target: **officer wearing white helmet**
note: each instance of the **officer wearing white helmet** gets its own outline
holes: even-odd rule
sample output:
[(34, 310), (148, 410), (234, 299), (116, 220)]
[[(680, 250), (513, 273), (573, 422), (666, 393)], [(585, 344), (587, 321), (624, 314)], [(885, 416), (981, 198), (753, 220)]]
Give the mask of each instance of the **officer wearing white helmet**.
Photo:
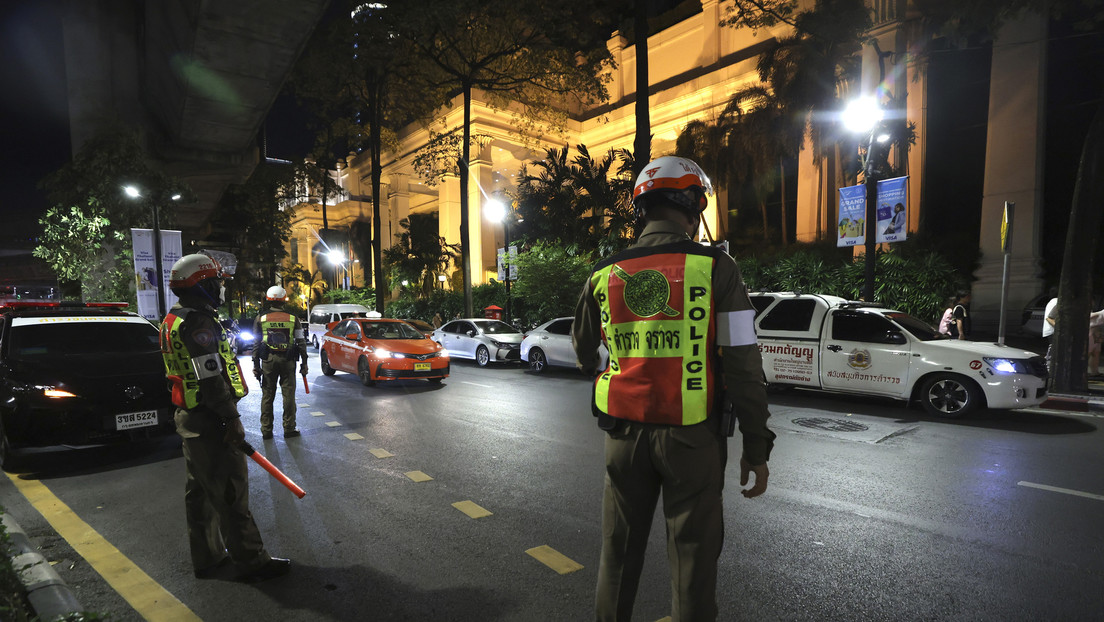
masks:
[[(592, 411), (605, 433), (606, 478), (603, 505), (603, 543), (598, 573), (596, 620), (630, 620), (652, 519), (661, 493), (667, 525), (673, 620), (715, 620), (718, 615), (716, 603), (717, 564), (724, 537), (722, 493), (727, 459), (727, 437), (733, 434), (737, 416), (743, 439), (741, 486), (754, 474), (754, 485), (741, 493), (751, 499), (767, 490), (767, 463), (775, 435), (765, 426), (769, 416), (753, 320), (755, 314), (735, 262), (720, 249), (693, 242), (712, 186), (696, 162), (667, 155), (649, 163), (635, 181), (633, 206), (645, 227), (635, 245), (596, 264), (574, 312), (573, 341), (581, 369), (596, 374)], [(608, 368), (599, 370), (598, 346), (603, 339), (609, 351)]]
[(164, 319), (160, 329), (161, 348), (174, 404), (177, 432), (182, 437), (186, 469), (185, 505), (192, 563), (196, 579), (214, 578), (232, 561), (238, 568), (238, 581), (255, 582), (287, 574), (290, 560), (271, 557), (266, 551), (248, 505), (248, 476), (244, 454), (240, 448), (244, 440), (244, 430), (235, 403), (248, 393), (234, 354), (218, 320), (217, 310), (224, 300), (222, 281), (229, 276), (217, 260), (205, 254), (192, 254), (181, 258), (171, 267), (170, 288), (180, 298)]
[(300, 375), (307, 376), (307, 351), (305, 338), (300, 323), (296, 317), (284, 309), (287, 298), (286, 290), (280, 286), (271, 286), (266, 293), (266, 307), (254, 322), (254, 334), (259, 336), (252, 355), (254, 376), (262, 383), (261, 413), (260, 418), (262, 438), (267, 440), (273, 438), (275, 396), (277, 385), (282, 391), (282, 418), (283, 434), (285, 438), (297, 437), (301, 433), (296, 429), (295, 364), (297, 359), (301, 359)]

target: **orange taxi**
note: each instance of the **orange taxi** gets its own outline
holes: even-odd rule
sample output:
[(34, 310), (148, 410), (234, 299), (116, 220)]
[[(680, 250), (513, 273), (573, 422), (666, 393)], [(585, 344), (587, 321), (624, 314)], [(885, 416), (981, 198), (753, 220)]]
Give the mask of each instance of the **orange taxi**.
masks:
[(401, 379), (426, 379), (438, 383), (449, 375), (450, 359), (447, 351), (415, 328), (402, 320), (381, 318), (349, 318), (329, 325), (321, 343), (320, 364), (323, 374), (331, 376), (340, 371), (357, 374), (365, 386), (375, 386), (377, 382)]

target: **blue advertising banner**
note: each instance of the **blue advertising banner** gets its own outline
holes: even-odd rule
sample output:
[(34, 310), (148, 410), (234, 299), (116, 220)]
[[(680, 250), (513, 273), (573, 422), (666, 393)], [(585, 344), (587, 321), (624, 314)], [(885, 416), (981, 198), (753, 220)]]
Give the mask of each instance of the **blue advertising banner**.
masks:
[(907, 186), (908, 176), (877, 181), (877, 209), (876, 242), (881, 243), (897, 242), (905, 240), (907, 235)]
[(865, 244), (865, 188), (862, 184), (854, 186), (839, 188), (839, 214), (837, 247), (848, 247)]

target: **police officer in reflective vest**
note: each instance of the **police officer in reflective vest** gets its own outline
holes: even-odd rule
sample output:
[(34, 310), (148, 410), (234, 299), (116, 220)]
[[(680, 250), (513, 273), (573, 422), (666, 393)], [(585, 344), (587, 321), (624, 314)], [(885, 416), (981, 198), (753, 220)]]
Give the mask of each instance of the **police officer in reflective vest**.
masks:
[(301, 359), (300, 375), (307, 376), (307, 348), (301, 325), (296, 317), (283, 309), (288, 295), (283, 287), (273, 286), (266, 291), (266, 308), (254, 322), (254, 334), (260, 336), (252, 354), (254, 376), (262, 383), (261, 413), (260, 418), (262, 438), (270, 440), (273, 436), (274, 402), (277, 384), (281, 388), (283, 407), (283, 434), (285, 438), (300, 436), (296, 426), (296, 413), (295, 392), (296, 388), (295, 365), (297, 359)]
[(248, 506), (249, 483), (245, 455), (240, 448), (244, 440), (244, 431), (236, 404), (247, 392), (237, 361), (217, 317), (217, 309), (223, 301), (222, 279), (227, 277), (218, 261), (204, 254), (192, 254), (181, 258), (172, 266), (170, 286), (179, 299), (160, 326), (160, 343), (174, 405), (177, 431), (182, 438), (186, 469), (185, 504), (191, 556), (195, 577), (202, 579), (218, 577), (220, 569), (234, 562), (239, 572), (238, 581), (255, 582), (286, 574), (290, 564), (289, 560), (269, 557)]
[[(597, 375), (592, 408), (605, 438), (606, 477), (603, 504), (603, 539), (596, 598), (596, 620), (630, 621), (656, 502), (662, 493), (672, 585), (672, 621), (716, 620), (717, 565), (724, 537), (722, 493), (727, 459), (727, 437), (733, 434), (737, 417), (744, 442), (740, 466), (742, 487), (754, 473), (753, 486), (741, 493), (749, 499), (765, 492), (769, 473), (767, 463), (775, 435), (765, 426), (769, 415), (753, 321), (754, 311), (735, 263), (724, 251), (692, 241), (712, 187), (696, 162), (666, 155), (648, 164), (635, 182), (633, 205), (645, 225), (636, 245), (596, 264), (574, 312), (573, 341), (581, 369)], [(610, 353), (608, 369), (598, 370), (598, 346), (603, 339)]]

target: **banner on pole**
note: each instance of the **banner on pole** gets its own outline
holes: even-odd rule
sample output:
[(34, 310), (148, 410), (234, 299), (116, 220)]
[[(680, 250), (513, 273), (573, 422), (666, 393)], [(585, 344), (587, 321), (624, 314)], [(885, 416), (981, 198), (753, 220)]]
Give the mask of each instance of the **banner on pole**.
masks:
[[(509, 248), (509, 265), (510, 273), (509, 280), (516, 281), (518, 277), (518, 272), (517, 259), (518, 253), (517, 246), (511, 245)], [(507, 261), (504, 248), (497, 248), (497, 277), (500, 282), (505, 282), (504, 265)]]
[(877, 181), (877, 222), (876, 229), (877, 233), (876, 242), (881, 243), (887, 243), (903, 241), (907, 238), (907, 186), (908, 176)]
[(161, 230), (162, 270), (161, 278), (157, 279), (152, 229), (132, 228), (132, 235), (138, 314), (153, 322), (160, 322), (157, 307), (157, 287), (159, 282), (164, 285), (166, 312), (178, 300), (169, 288), (169, 278), (173, 264), (182, 257), (181, 231)]
[(865, 226), (866, 195), (864, 184), (855, 186), (839, 188), (838, 227), (837, 247), (850, 247), (865, 244)]

